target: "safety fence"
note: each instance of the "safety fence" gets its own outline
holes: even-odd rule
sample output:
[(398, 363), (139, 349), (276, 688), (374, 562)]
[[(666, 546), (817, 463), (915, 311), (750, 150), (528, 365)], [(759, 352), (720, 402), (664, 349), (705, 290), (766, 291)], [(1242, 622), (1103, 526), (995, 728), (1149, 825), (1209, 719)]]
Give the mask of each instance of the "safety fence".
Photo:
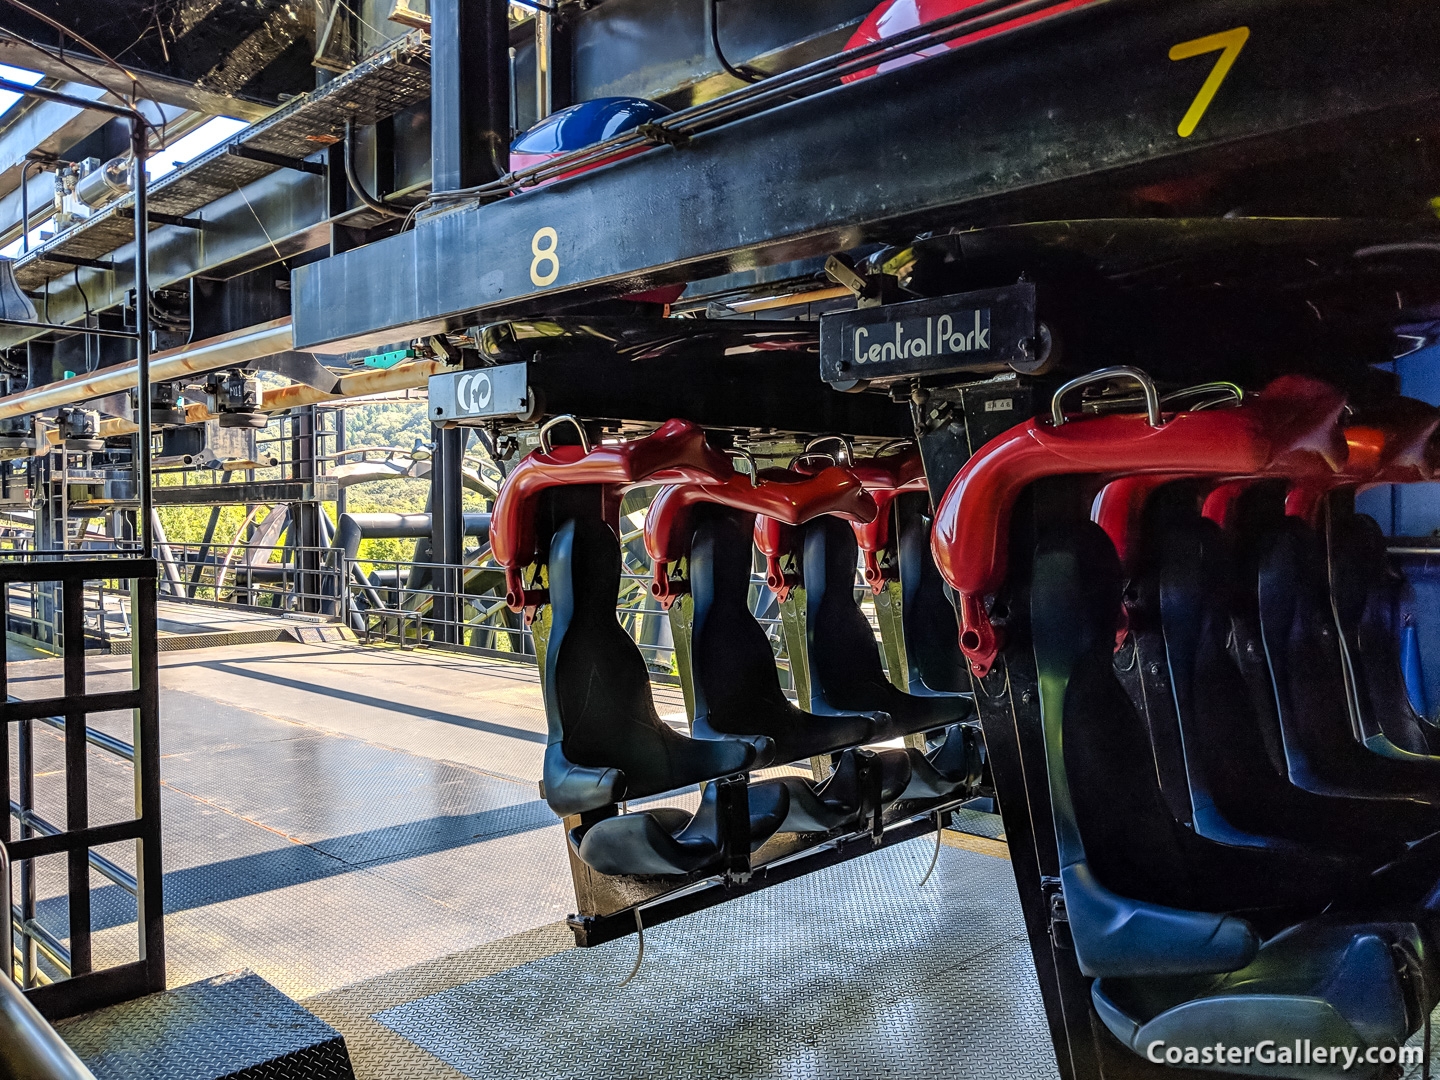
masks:
[[(10, 657), (0, 667), (0, 760), (16, 764), (0, 773), (0, 794), (8, 808), (3, 839), (7, 856), (5, 890), (12, 903), (5, 951), (11, 960), (7, 973), (46, 1017), (62, 1018), (165, 988), (160, 846), (156, 562), (123, 551), (85, 554), (13, 550), (0, 553), (0, 592), (5, 610), (13, 610), (12, 593), (54, 602), (61, 670), (53, 693), (22, 699), (10, 693)], [(103, 587), (112, 596), (125, 594), (135, 642), (128, 687), (94, 690), (87, 669), (87, 620), (95, 615), (90, 600)], [(130, 897), (137, 931), (133, 960), (97, 966), (92, 929), (92, 873)], [(118, 814), (92, 802), (88, 757), (91, 747), (124, 760), (134, 774), (134, 801)], [(50, 858), (64, 860), (64, 912), (42, 913), (38, 901), (41, 863)], [(91, 722), (95, 714), (130, 713), (129, 742)], [(56, 748), (37, 741), (37, 725), (59, 731), (63, 770), (53, 758)], [(40, 780), (63, 775), (63, 791), (41, 790)], [(18, 900), (9, 878), (10, 863), (18, 869)], [(134, 873), (120, 864), (132, 861)]]
[[(536, 655), (533, 633), (522, 615), (507, 608), (503, 572), (483, 544), (467, 553), (466, 563), (448, 563), (412, 558), (348, 557), (340, 547), (275, 544), (166, 543), (158, 544), (159, 594), (162, 601), (347, 626), (361, 642), (463, 652), (533, 663)], [(676, 676), (675, 651), (668, 614), (650, 592), (650, 569), (631, 551), (622, 574), (616, 610), (618, 620), (638, 644), (656, 681), (668, 681)], [(62, 647), (65, 633), (53, 589), (43, 584), (12, 589), (5, 602), (9, 630), (48, 649)], [(102, 648), (134, 638), (128, 591), (101, 580), (85, 584), (83, 632)], [(773, 644), (784, 682), (789, 683), (788, 662), (778, 605), (758, 570), (752, 577), (752, 609)], [(29, 537), (13, 528), (0, 536), (0, 552), (29, 550)], [(90, 539), (76, 556), (115, 551), (112, 540)]]

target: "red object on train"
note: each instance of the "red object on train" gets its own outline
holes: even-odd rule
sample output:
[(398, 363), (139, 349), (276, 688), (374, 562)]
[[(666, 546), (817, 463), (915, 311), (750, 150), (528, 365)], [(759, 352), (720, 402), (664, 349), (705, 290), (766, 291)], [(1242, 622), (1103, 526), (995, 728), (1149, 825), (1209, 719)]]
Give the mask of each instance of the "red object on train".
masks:
[(850, 469), (875, 499), (878, 511), (874, 519), (867, 523), (854, 523), (853, 528), (863, 560), (863, 577), (876, 595), (882, 591), (888, 577), (893, 576), (882, 566), (881, 556), (889, 545), (893, 502), (903, 493), (929, 491), (919, 448), (913, 447), (903, 453), (855, 461)]
[(676, 597), (665, 566), (685, 556), (691, 533), (691, 510), (697, 503), (713, 503), (753, 513), (791, 527), (830, 513), (857, 523), (870, 522), (877, 516), (876, 500), (866, 491), (851, 470), (833, 465), (811, 476), (782, 469), (762, 470), (756, 480), (738, 472), (721, 484), (683, 484), (667, 486), (658, 493), (646, 514), (644, 543), (654, 565), (653, 595), (668, 609)]
[[(885, 0), (870, 13), (846, 43), (847, 50), (884, 40), (928, 22), (961, 12), (982, 2), (982, 0)], [(1063, 0), (1052, 7), (1025, 15), (939, 44), (918, 49), (914, 52), (843, 77), (843, 82), (850, 82), (909, 65), (925, 57), (942, 55), (946, 51), (1092, 3), (1097, 0)]]
[(1236, 408), (1177, 413), (1155, 428), (1144, 415), (1105, 415), (1074, 419), (1057, 428), (1048, 418), (1032, 418), (984, 445), (957, 474), (937, 509), (931, 548), (941, 573), (958, 594), (962, 649), (978, 676), (987, 673), (1001, 645), (985, 609), (985, 597), (1004, 583), (1010, 514), (1022, 489), (1044, 476), (1072, 474), (1127, 475), (1154, 473), (1233, 476), (1326, 474), (1344, 466), (1347, 448), (1337, 422), (1346, 402), (1340, 394), (1324, 384), (1299, 376), (1285, 376)]
[(672, 419), (647, 436), (629, 441), (600, 444), (587, 452), (582, 446), (566, 445), (533, 451), (512, 470), (499, 491), (492, 512), (490, 535), (492, 555), (505, 570), (508, 606), (519, 612), (543, 598), (524, 589), (522, 570), (536, 558), (534, 524), (539, 493), (558, 485), (598, 484), (613, 488), (615, 494), (640, 483), (692, 482), (721, 484), (735, 475), (729, 457), (708, 446), (703, 429), (687, 420)]

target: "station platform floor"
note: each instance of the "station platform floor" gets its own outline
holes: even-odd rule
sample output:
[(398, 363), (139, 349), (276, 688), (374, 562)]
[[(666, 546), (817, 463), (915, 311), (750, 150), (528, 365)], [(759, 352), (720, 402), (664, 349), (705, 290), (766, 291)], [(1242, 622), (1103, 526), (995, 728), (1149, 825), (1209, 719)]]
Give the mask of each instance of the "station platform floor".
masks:
[[(648, 930), (641, 972), (622, 988), (636, 956), (635, 938), (578, 950), (563, 921), (574, 905), (560, 824), (537, 795), (546, 723), (534, 668), (477, 658), (338, 643), (269, 642), (160, 654), (167, 966), (171, 986), (247, 968), (259, 974), (344, 1033), (359, 1078), (683, 1077), (1054, 1077), (1056, 1072), (1004, 843), (947, 833), (933, 877), (919, 887), (935, 845), (922, 838)], [(95, 876), (96, 966), (135, 958), (134, 899)], [(89, 757), (92, 824), (131, 816), (133, 787), (129, 763), (92, 747)], [(36, 809), (51, 820), (64, 820), (59, 732), (36, 725)], [(63, 939), (66, 925), (63, 863), (57, 858), (38, 870), (39, 920)], [(59, 660), (41, 658), (10, 663), (10, 693), (26, 699), (58, 691)], [(87, 658), (92, 690), (128, 686), (128, 657), (94, 654)], [(684, 717), (679, 690), (655, 688), (662, 714)], [(129, 715), (92, 717), (94, 727), (128, 738)], [(101, 853), (133, 871), (133, 847), (118, 845)]]

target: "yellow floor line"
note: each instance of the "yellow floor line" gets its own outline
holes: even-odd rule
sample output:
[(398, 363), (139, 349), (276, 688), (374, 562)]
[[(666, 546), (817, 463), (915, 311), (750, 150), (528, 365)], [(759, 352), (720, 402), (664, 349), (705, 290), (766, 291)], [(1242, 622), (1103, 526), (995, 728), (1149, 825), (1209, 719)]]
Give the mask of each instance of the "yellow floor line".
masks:
[(1010, 857), (1007, 844), (1002, 841), (946, 829), (942, 833), (942, 840), (946, 845), (981, 854), (1004, 859), (1008, 861)]

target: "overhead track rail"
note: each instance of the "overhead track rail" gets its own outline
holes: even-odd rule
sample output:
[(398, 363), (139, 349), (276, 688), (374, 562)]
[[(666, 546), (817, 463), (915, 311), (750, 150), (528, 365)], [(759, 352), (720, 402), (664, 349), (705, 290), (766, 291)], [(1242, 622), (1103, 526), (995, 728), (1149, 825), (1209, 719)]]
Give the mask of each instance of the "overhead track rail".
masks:
[[(1392, 0), (1366, 7), (1375, 35), (1354, 34), (1354, 6), (1337, 0), (1238, 0), (1222, 9), (1169, 1), (1104, 0), (903, 67), (795, 99), (802, 87), (779, 76), (665, 119), (663, 147), (484, 206), (473, 201), (544, 177), (539, 169), (442, 197), (462, 204), (418, 221), (415, 229), (295, 270), (292, 291), (297, 348), (356, 348), (449, 328), (503, 312), (553, 311), (557, 295), (577, 303), (814, 255), (965, 221), (971, 223), (1071, 212), (1083, 192), (1127, 190), (1174, 175), (1317, 153), (1334, 139), (1358, 133), (1366, 142), (1424, 128), (1440, 93), (1431, 53), (1440, 35), (1440, 11)], [(1240, 25), (1250, 27), (1246, 45), (1190, 136), (1177, 131), (1205, 81), (1206, 59), (1171, 61), (1171, 48)], [(596, 229), (596, 223), (628, 220), (685, 221), (684, 229)], [(580, 159), (558, 158), (543, 168), (574, 171)], [(393, 288), (396, 266), (413, 268), (405, 288)], [(704, 118), (708, 129), (690, 136), (681, 125)], [(814, 76), (816, 86), (833, 84), (838, 67)], [(592, 151), (615, 156), (619, 142)], [(878, 51), (854, 64), (874, 65)]]
[[(156, 354), (148, 372), (149, 382), (155, 383), (232, 366), (289, 349), (291, 336), (288, 318)], [(137, 386), (137, 363), (132, 361), (103, 368), (93, 373), (0, 398), (0, 419), (24, 415), (133, 389)]]

